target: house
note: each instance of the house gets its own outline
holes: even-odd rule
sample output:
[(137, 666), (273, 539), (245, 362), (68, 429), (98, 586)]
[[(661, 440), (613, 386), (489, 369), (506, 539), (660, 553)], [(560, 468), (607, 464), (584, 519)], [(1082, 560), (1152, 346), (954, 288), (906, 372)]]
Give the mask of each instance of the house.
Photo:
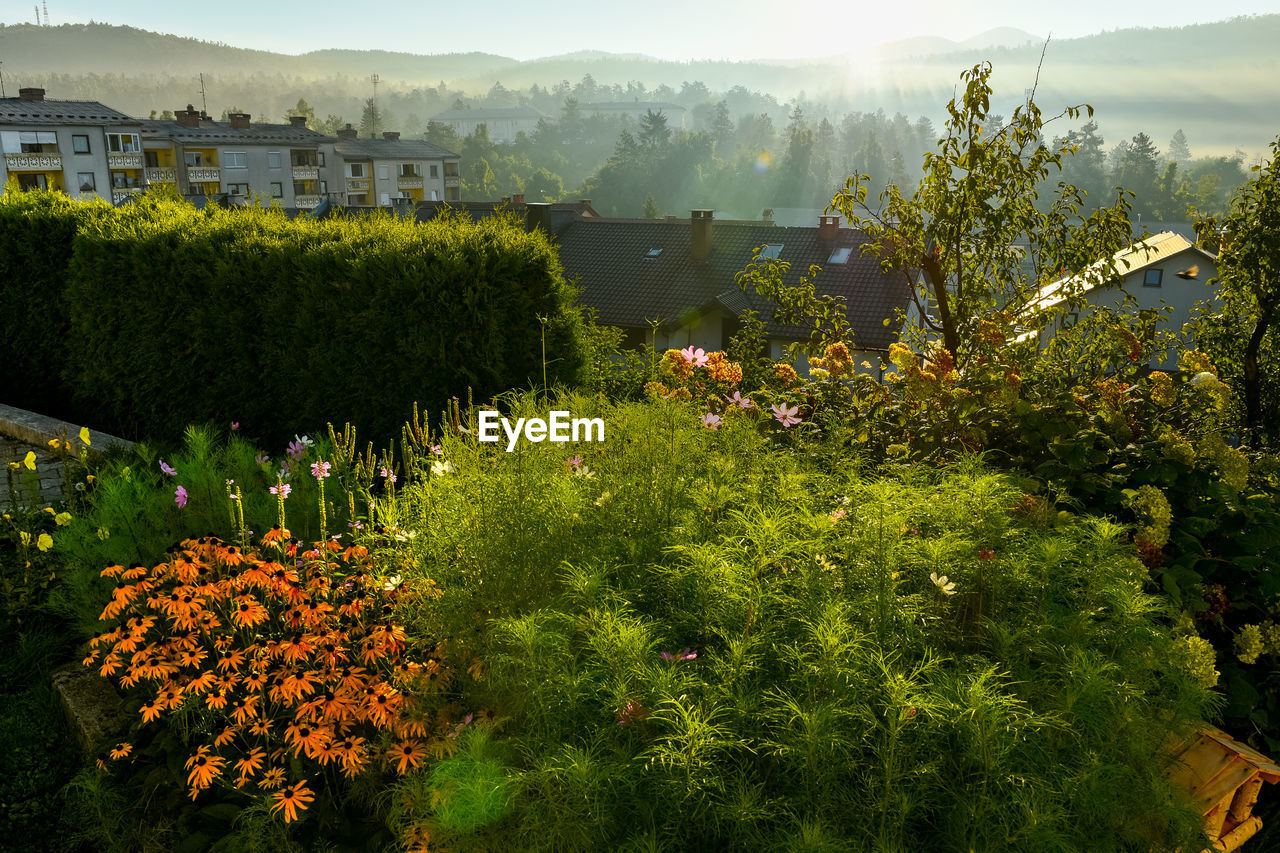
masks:
[[(468, 216), (474, 220), (504, 212), (514, 213), (522, 222), (527, 217), (525, 194), (516, 194), (497, 202), (425, 201), (416, 205), (416, 220), (422, 223), (450, 211)], [(577, 217), (598, 218), (598, 214), (591, 205), (591, 199), (582, 199), (576, 202), (550, 203), (548, 207), (552, 231), (557, 233)]]
[(531, 134), (537, 127), (539, 121), (549, 118), (546, 114), (532, 107), (510, 108), (450, 109), (432, 116), (430, 120), (451, 126), (460, 136), (472, 135), (480, 124), (485, 125), (489, 139), (496, 143), (513, 143), (519, 133)]
[(151, 186), (169, 185), (185, 196), (208, 196), (222, 194), (247, 198), (256, 194), (264, 205), (278, 204), (286, 208), (313, 209), (330, 190), (323, 171), (327, 164), (321, 146), (328, 138), (305, 127), (305, 117), (295, 117), (287, 124), (252, 123), (250, 114), (231, 113), (226, 121), (215, 121), (189, 104), (186, 109), (177, 111), (175, 118), (142, 120), (142, 152), (146, 165), (146, 180)]
[(773, 321), (771, 304), (753, 292), (744, 292), (734, 278), (751, 260), (755, 249), (767, 245), (766, 254), (791, 265), (786, 280), (795, 281), (814, 264), (822, 268), (815, 281), (818, 294), (844, 296), (856, 350), (855, 364), (869, 359), (877, 376), (881, 368), (881, 355), (897, 337), (894, 323), (885, 323), (907, 307), (910, 298), (906, 278), (884, 273), (876, 259), (862, 256), (863, 232), (839, 227), (839, 216), (822, 216), (816, 226), (782, 227), (760, 222), (716, 222), (712, 209), (693, 210), (689, 219), (637, 220), (579, 216), (554, 228), (549, 205), (526, 204), (529, 226), (542, 227), (554, 236), (567, 278), (581, 288), (581, 302), (596, 310), (600, 323), (625, 329), (630, 343), (638, 344), (653, 337), (657, 350), (697, 346), (709, 351), (724, 349), (739, 329), (741, 314), (755, 309), (764, 323), (772, 358), (781, 358), (785, 345), (808, 338), (807, 330)]
[[(1041, 334), (1042, 347), (1054, 331), (1071, 326), (1080, 319), (1082, 313), (1099, 306), (1122, 307), (1135, 311), (1156, 310), (1170, 329), (1178, 329), (1192, 318), (1193, 310), (1197, 303), (1214, 297), (1215, 293), (1207, 284), (1217, 276), (1216, 256), (1182, 235), (1169, 230), (1139, 240), (1113, 257), (1119, 276), (1107, 282), (1087, 287), (1075, 278), (1063, 279), (1045, 286), (1028, 308), (1028, 313), (1062, 312), (1070, 295), (1079, 291), (1078, 304), (1053, 319)], [(1170, 353), (1155, 367), (1176, 368), (1176, 354)]]
[(0, 98), (0, 188), (13, 179), (22, 189), (51, 189), (82, 197), (98, 197), (117, 202), (146, 187), (141, 141), (141, 122), (95, 101), (47, 100), (44, 88), (20, 88), (18, 98)]
[(650, 111), (656, 114), (662, 114), (667, 120), (667, 125), (671, 130), (686, 128), (686, 109), (681, 105), (670, 102), (640, 101), (639, 99), (630, 101), (617, 101), (586, 103), (580, 106), (581, 114), (625, 118), (636, 123)]
[(419, 202), (458, 201), (460, 197), (459, 155), (426, 141), (400, 139), (399, 132), (384, 132), (381, 137), (359, 138), (357, 131), (349, 123), (335, 138), (325, 140), (321, 150), (332, 152), (329, 159), (336, 171), (330, 184), (336, 191), (335, 202), (357, 207), (391, 207), (403, 203), (411, 207)]

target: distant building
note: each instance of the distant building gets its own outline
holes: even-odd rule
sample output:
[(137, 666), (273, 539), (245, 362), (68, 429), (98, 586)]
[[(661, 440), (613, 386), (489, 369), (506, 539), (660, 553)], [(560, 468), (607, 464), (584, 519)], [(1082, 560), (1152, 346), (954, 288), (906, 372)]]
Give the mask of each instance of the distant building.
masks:
[(580, 105), (581, 112), (585, 115), (594, 115), (626, 117), (637, 123), (649, 111), (663, 114), (667, 121), (668, 127), (672, 129), (685, 129), (686, 109), (677, 103), (632, 100), (588, 103)]
[(46, 100), (44, 88), (21, 88), (17, 98), (0, 98), (0, 188), (13, 178), (21, 188), (59, 190), (73, 196), (98, 197), (117, 202), (145, 188), (140, 121), (99, 103), (91, 101)]
[(537, 127), (539, 121), (549, 117), (533, 107), (512, 108), (450, 109), (432, 116), (430, 120), (442, 123), (451, 127), (461, 136), (472, 135), (480, 124), (485, 124), (490, 141), (498, 143), (513, 143), (519, 133), (531, 134)]
[(324, 173), (327, 163), (321, 148), (328, 138), (305, 127), (305, 117), (295, 117), (287, 124), (252, 123), (250, 114), (231, 113), (226, 121), (215, 121), (190, 106), (177, 112), (174, 119), (142, 120), (143, 154), (146, 164), (146, 177), (149, 185), (172, 185), (184, 196), (208, 196), (226, 194), (248, 198), (256, 194), (264, 205), (279, 204), (285, 208), (314, 208), (330, 190)]
[(359, 138), (356, 130), (348, 124), (335, 138), (326, 138), (321, 148), (332, 153), (330, 159), (334, 169), (331, 185), (339, 192), (334, 198), (335, 202), (355, 207), (392, 207), (404, 204), (409, 210), (419, 202), (457, 201), (460, 197), (459, 155), (425, 141), (400, 139), (398, 132), (384, 132), (381, 138)]
[[(527, 219), (527, 207), (524, 194), (517, 194), (497, 202), (444, 202), (426, 201), (416, 206), (416, 219), (421, 222), (431, 220), (450, 211), (477, 220), (506, 211), (511, 212), (523, 221)], [(599, 218), (599, 214), (593, 209), (590, 199), (582, 199), (576, 202), (551, 203), (546, 207), (552, 231), (559, 231), (577, 218)]]

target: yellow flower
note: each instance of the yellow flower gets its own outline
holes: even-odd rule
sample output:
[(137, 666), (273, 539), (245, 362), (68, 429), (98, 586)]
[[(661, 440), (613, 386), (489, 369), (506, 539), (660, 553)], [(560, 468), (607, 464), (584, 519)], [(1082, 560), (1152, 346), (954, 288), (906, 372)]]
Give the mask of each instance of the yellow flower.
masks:
[(74, 517), (68, 512), (62, 512), (55, 515), (55, 521), (58, 526), (65, 526), (70, 524)]
[(51, 535), (47, 533), (41, 533), (37, 540), (37, 546), (40, 551), (44, 552), (49, 550), (53, 544), (53, 539)]
[(19, 535), (22, 543), (24, 547), (29, 547), (31, 542), (31, 534), (24, 531), (20, 531)]
[(25, 467), (32, 471), (36, 470), (36, 456), (33, 451), (29, 451), (26, 455), (24, 462)]
[(87, 446), (91, 446), (89, 429), (86, 427), (81, 427), (79, 434), (80, 440)]

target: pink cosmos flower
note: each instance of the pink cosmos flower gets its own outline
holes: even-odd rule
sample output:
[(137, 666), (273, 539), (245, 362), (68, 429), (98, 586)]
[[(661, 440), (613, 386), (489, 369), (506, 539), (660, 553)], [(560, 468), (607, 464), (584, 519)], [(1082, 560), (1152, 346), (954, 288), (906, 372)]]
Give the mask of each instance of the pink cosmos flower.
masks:
[(159, 466), (163, 473), (170, 476), (175, 476), (177, 472), (174, 468), (169, 465), (163, 460), (159, 460)]
[(385, 466), (380, 469), (381, 475), (390, 483), (394, 484), (397, 480), (396, 474)]
[(680, 351), (687, 361), (695, 368), (701, 367), (706, 365), (708, 361), (708, 357), (704, 350), (700, 348), (695, 348), (692, 345)]
[(725, 400), (729, 403), (745, 410), (749, 410), (758, 408), (756, 403), (748, 397), (743, 397), (740, 391), (735, 391), (732, 396), (725, 396)]
[(230, 425), (231, 430), (238, 430), (241, 424), (237, 421), (232, 421)]
[(567, 464), (574, 470), (580, 469), (583, 465), (583, 457), (580, 455), (576, 455), (566, 460)]
[(847, 510), (840, 508), (830, 513), (830, 518), (832, 522), (839, 522), (847, 517)]
[(269, 492), (273, 495), (278, 495), (285, 499), (287, 499), (291, 491), (291, 487), (290, 484), (284, 483), (284, 484), (269, 486)]
[(431, 446), (430, 451), (434, 454), (438, 456), (442, 455), (442, 448), (440, 444), (436, 444)]
[(789, 427), (799, 423), (803, 420), (797, 416), (798, 410), (798, 405), (790, 407), (783, 405), (774, 404), (771, 408), (773, 413), (773, 417), (780, 422), (783, 427)]
[(260, 453), (255, 456), (255, 463), (260, 465), (269, 464), (271, 460), (267, 454), (263, 453)]
[(701, 423), (708, 428), (714, 430), (718, 430), (722, 421), (721, 416), (713, 413), (706, 413), (701, 418)]
[(306, 445), (298, 439), (289, 443), (286, 451), (288, 456), (296, 461), (300, 460), (306, 451)]
[(327, 478), (329, 474), (331, 463), (324, 461), (311, 463), (311, 469), (313, 476), (319, 479)]
[(696, 651), (692, 651), (690, 648), (686, 647), (680, 653), (662, 652), (659, 654), (661, 659), (668, 662), (681, 662), (696, 659), (698, 655)]
[(179, 485), (175, 491), (175, 502), (179, 508), (183, 508), (187, 505), (188, 499), (188, 493), (184, 486)]

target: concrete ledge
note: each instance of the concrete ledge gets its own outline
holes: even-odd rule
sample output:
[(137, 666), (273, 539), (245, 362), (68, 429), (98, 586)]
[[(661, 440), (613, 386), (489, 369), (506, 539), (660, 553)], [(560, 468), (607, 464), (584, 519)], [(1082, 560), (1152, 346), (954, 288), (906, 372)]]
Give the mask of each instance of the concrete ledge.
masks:
[[(58, 438), (65, 438), (77, 452), (83, 446), (79, 438), (80, 426), (0, 403), (0, 434), (37, 447), (46, 447), (49, 441)], [(119, 447), (127, 450), (133, 447), (133, 442), (90, 428), (90, 453), (100, 453), (111, 447)]]
[(126, 722), (122, 700), (109, 681), (78, 663), (72, 663), (57, 669), (52, 676), (52, 682), (70, 726), (86, 756), (94, 756), (107, 738), (120, 733)]

